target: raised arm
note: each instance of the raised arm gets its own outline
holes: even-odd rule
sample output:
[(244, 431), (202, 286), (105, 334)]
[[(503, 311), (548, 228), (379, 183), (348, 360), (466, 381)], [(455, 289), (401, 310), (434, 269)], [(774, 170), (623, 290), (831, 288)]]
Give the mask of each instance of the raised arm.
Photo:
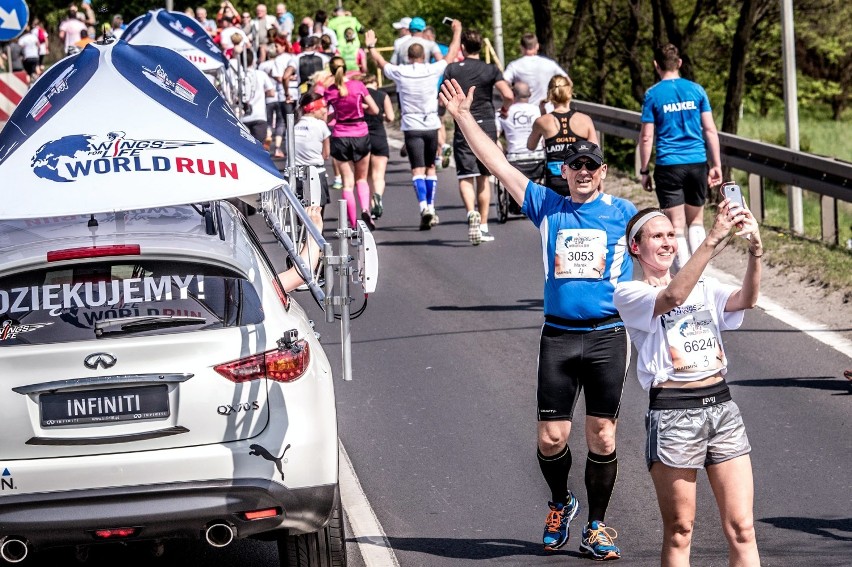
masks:
[(473, 98), (475, 87), (471, 87), (466, 96), (456, 79), (452, 79), (442, 84), (439, 98), (455, 121), (475, 155), (487, 168), (491, 173), (495, 175), (518, 203), (523, 203), (528, 181), (527, 177), (508, 162), (502, 151), (479, 126), (470, 112), (470, 108)]
[(714, 223), (705, 240), (692, 255), (687, 263), (671, 280), (666, 288), (657, 297), (654, 310), (655, 317), (668, 312), (675, 307), (684, 303), (695, 286), (715, 253), (718, 246), (729, 234), (735, 226), (740, 227), (734, 234), (738, 236), (749, 234), (754, 241), (749, 245), (758, 251), (750, 255), (743, 287), (730, 296), (725, 307), (726, 312), (751, 308), (756, 304), (760, 278), (759, 260), (753, 254), (762, 255), (762, 248), (756, 221), (750, 211), (736, 207), (732, 208), (730, 200), (726, 199), (720, 203)]
[(451, 42), (449, 45), (447, 54), (444, 58), (448, 64), (454, 62), (455, 62), (461, 47), (460, 40), (461, 42), (462, 23), (458, 20), (453, 20), (452, 25), (453, 37)]
[(376, 48), (376, 35), (373, 29), (365, 31), (365, 47), (368, 53), (377, 65), (379, 69), (383, 70), (388, 63), (387, 62)]

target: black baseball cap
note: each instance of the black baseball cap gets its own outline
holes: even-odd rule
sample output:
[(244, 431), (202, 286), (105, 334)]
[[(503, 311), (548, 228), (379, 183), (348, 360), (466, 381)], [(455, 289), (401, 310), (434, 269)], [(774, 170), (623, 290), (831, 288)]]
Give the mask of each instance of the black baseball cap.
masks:
[(587, 141), (578, 141), (567, 146), (566, 151), (567, 156), (564, 161), (564, 164), (570, 164), (582, 157), (588, 157), (598, 164), (603, 164), (604, 162), (603, 154), (601, 149), (597, 144)]

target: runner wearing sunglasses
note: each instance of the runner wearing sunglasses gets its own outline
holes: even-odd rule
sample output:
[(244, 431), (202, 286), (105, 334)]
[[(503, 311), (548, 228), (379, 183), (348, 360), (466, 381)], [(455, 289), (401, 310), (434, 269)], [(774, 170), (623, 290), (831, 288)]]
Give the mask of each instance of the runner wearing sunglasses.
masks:
[(586, 416), (584, 426), (588, 450), (585, 466), (585, 483), (588, 502), (587, 521), (579, 551), (596, 559), (618, 559), (621, 553), (613, 540), (618, 534), (603, 521), (618, 473), (615, 440), (616, 423), (630, 354), (628, 338), (613, 302), (615, 284), (632, 279), (632, 264), (627, 258), (625, 227), (637, 210), (633, 203), (599, 191), (607, 169), (600, 146), (586, 140), (570, 144), (560, 173), (568, 183), (569, 196), (563, 196), (530, 180), (511, 164), (470, 113), (474, 87), (465, 93), (455, 80), (443, 82), (440, 97), (478, 159), (496, 176), (539, 230), (544, 253), (544, 323), (541, 333), (538, 370), (538, 463), (552, 495), (542, 541), (546, 550), (555, 550), (567, 544), (570, 522), (579, 512), (580, 504), (567, 485), (572, 460), (568, 439), (572, 426), (573, 412), (581, 390), (585, 389)]

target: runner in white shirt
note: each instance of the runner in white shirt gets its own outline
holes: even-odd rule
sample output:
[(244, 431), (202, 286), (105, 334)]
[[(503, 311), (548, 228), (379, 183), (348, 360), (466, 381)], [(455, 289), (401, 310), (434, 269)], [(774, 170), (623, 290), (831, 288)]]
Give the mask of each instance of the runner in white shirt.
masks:
[(527, 33), (522, 36), (520, 44), (523, 56), (509, 63), (503, 74), (505, 80), (511, 84), (520, 81), (527, 83), (531, 93), (530, 102), (535, 105), (539, 105), (546, 99), (548, 83), (554, 75), (569, 76), (554, 60), (538, 55), (539, 43), (537, 37), (531, 33)]
[[(546, 158), (542, 140), (534, 151), (528, 150), (527, 143), (535, 120), (541, 116), (539, 106), (529, 103), (530, 95), (529, 85), (521, 81), (516, 81), (513, 86), (514, 102), (509, 108), (505, 117), (496, 113), (498, 136), (502, 133), (506, 141), (505, 153), (508, 161), (532, 180), (539, 180), (543, 177)], [(520, 214), (520, 206), (510, 194), (509, 211), (515, 214)]]
[(433, 63), (426, 63), (426, 52), (418, 42), (410, 46), (408, 54), (412, 62), (404, 65), (389, 64), (376, 49), (376, 33), (369, 29), (365, 34), (365, 46), (371, 56), (387, 78), (395, 82), (400, 102), (401, 125), (412, 173), (412, 182), (418, 198), (421, 218), (420, 230), (429, 230), (437, 221), (434, 206), (437, 183), (435, 159), (438, 149), (438, 131), (440, 124), (438, 113), (438, 82), (447, 66), (447, 61), (454, 61), (460, 47), (462, 26), (460, 21), (454, 20), (452, 24), (453, 38), (446, 58)]
[[(313, 93), (307, 93), (301, 97), (299, 105), (301, 116), (295, 126), (294, 131), (294, 139), (296, 151), (294, 158), (296, 165), (311, 165), (320, 168), (321, 204), (323, 208), (330, 200), (325, 162), (330, 156), (330, 142), (331, 132), (327, 124), (327, 105), (321, 94)], [(301, 181), (297, 181), (297, 192), (300, 187)]]

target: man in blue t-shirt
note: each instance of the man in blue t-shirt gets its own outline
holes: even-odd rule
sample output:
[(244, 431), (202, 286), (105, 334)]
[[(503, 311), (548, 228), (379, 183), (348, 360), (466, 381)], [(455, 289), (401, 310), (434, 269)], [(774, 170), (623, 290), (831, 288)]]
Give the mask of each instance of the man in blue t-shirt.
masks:
[(652, 146), (656, 143), (654, 180), (661, 209), (672, 222), (678, 242), (678, 254), (672, 270), (681, 268), (691, 256), (690, 251), (698, 248), (706, 237), (703, 221), (703, 207), (707, 197), (708, 186), (718, 186), (722, 181), (719, 138), (706, 92), (700, 85), (680, 77), (681, 61), (677, 47), (670, 43), (656, 49), (654, 55), (654, 66), (661, 80), (646, 92), (641, 118), (642, 122), (639, 141), (641, 185), (646, 191), (653, 191), (649, 168)]
[(575, 406), (582, 390), (587, 414), (583, 423), (588, 451), (584, 470), (589, 515), (580, 542), (580, 552), (597, 560), (618, 559), (621, 552), (613, 542), (613, 531), (603, 523), (618, 472), (615, 439), (616, 423), (630, 354), (629, 339), (612, 301), (616, 282), (632, 280), (632, 264), (627, 256), (625, 227), (637, 208), (629, 201), (601, 192), (601, 183), (608, 171), (601, 150), (596, 144), (582, 140), (571, 145), (560, 172), (568, 183), (569, 195), (564, 196), (535, 183), (509, 162), (472, 112), (475, 88), (466, 93), (456, 79), (443, 82), (440, 98), (474, 154), (501, 183), (539, 230), (543, 254), (545, 321), (541, 331), (538, 370), (538, 425), (537, 430), (538, 464), (552, 495), (542, 540), (546, 551), (559, 549), (568, 542), (570, 521), (579, 513), (579, 499), (567, 488), (572, 456), (568, 442)]

